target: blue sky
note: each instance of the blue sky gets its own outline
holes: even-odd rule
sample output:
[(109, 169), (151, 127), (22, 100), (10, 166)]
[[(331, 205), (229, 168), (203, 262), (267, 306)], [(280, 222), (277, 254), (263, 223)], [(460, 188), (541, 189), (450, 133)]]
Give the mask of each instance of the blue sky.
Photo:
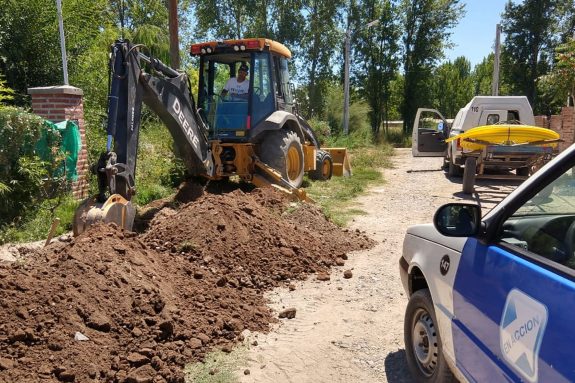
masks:
[[(496, 24), (501, 22), (501, 16), (508, 0), (464, 0), (466, 11), (466, 15), (454, 29), (451, 37), (454, 47), (445, 52), (447, 59), (452, 61), (459, 56), (465, 56), (471, 62), (472, 68), (477, 64), (481, 62), (483, 58), (493, 51), (495, 39)], [(500, 40), (504, 41), (503, 33)]]

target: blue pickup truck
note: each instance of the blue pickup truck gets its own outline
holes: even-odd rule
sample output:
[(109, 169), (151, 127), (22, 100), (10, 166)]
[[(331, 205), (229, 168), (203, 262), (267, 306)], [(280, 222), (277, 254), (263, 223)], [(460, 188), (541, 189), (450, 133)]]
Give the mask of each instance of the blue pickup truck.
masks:
[(400, 264), (400, 272), (403, 286), (409, 298), (404, 321), (404, 336), (408, 367), (414, 379), (419, 382), (447, 382), (457, 379), (463, 382), (575, 382), (575, 144), (532, 176), (483, 217), (479, 205), (459, 203), (446, 204), (437, 210), (433, 223), (411, 226), (405, 236)]

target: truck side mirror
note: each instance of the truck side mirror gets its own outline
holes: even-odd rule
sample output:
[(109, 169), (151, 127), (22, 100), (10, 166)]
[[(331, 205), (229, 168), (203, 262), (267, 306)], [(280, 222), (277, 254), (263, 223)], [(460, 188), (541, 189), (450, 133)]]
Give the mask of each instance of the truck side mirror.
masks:
[(434, 215), (434, 226), (443, 235), (451, 237), (468, 237), (478, 234), (481, 224), (481, 210), (479, 206), (474, 204), (452, 203), (441, 206)]

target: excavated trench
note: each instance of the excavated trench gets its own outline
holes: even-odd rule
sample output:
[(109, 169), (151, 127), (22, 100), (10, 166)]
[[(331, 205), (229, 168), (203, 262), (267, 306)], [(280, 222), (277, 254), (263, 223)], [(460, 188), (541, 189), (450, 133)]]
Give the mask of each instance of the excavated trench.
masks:
[(159, 202), (150, 206), (137, 223), (143, 232), (126, 232), (112, 225), (97, 225), (75, 238), (56, 242), (13, 263), (0, 263), (0, 382), (184, 382), (182, 367), (187, 363), (203, 360), (207, 352), (215, 348), (227, 351), (240, 341), (244, 329), (266, 332), (277, 317), (267, 306), (263, 295), (266, 290), (317, 274), (329, 273), (331, 266), (343, 266), (348, 252), (372, 247), (374, 243), (364, 233), (342, 229), (329, 222), (315, 205), (292, 201), (272, 188), (249, 191), (220, 189), (205, 193), (199, 188), (189, 184), (181, 188), (175, 202)]

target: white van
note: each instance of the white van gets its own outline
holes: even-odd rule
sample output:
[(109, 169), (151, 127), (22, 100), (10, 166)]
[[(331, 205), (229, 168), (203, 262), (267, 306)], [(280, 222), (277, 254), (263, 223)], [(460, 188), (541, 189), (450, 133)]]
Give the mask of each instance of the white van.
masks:
[(479, 126), (499, 124), (519, 124), (532, 126), (535, 124), (533, 112), (528, 100), (525, 96), (475, 96), (466, 106), (459, 110), (451, 126), (439, 111), (432, 109), (420, 108), (417, 112), (412, 134), (412, 150), (413, 156), (441, 156), (445, 157), (444, 164), (450, 177), (459, 176), (463, 174), (462, 166), (467, 165), (474, 168), (469, 170), (468, 181), (464, 187), (464, 192), (469, 193), (473, 190), (473, 186), (477, 165), (481, 165), (480, 173), (482, 176), (484, 168), (503, 168), (507, 170), (515, 170), (518, 176), (527, 177), (531, 171), (528, 165), (532, 160), (534, 154), (524, 150), (520, 153), (507, 153), (500, 159), (490, 157), (489, 161), (485, 158), (478, 157), (476, 153), (470, 155), (460, 146), (459, 139), (446, 144), (445, 139), (461, 134), (468, 130)]

